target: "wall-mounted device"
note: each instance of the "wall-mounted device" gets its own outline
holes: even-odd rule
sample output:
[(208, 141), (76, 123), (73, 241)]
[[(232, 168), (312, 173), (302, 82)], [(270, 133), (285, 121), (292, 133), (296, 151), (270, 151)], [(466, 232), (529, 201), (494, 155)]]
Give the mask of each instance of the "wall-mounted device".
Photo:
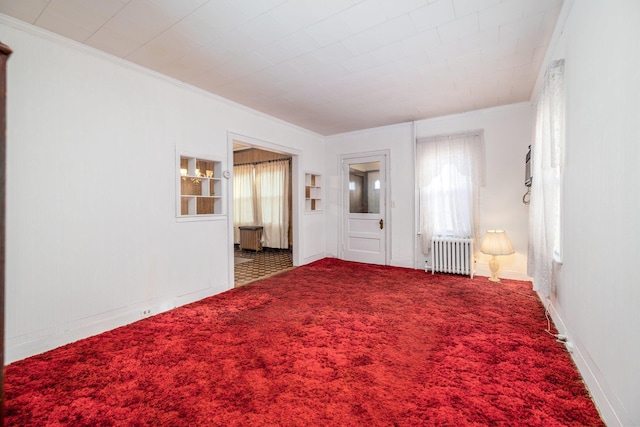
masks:
[(531, 145), (529, 145), (529, 148), (525, 158), (525, 179), (524, 183), (527, 188), (526, 192), (523, 196), (522, 201), (525, 205), (529, 205), (530, 201), (531, 187), (532, 183), (531, 164)]
[(524, 181), (525, 186), (530, 187), (531, 187), (532, 180), (531, 171), (531, 145), (529, 145), (529, 148), (525, 158), (525, 183)]

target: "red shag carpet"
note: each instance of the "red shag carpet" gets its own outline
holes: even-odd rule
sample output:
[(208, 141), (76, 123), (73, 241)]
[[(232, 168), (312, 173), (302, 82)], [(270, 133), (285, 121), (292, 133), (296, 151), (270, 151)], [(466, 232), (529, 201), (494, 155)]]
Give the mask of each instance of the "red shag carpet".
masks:
[(570, 358), (561, 344), (545, 332), (547, 325), (542, 304), (533, 297), (529, 283), (506, 280), (497, 285), (480, 276), (472, 280), (459, 276), (427, 274), (420, 270), (375, 266), (326, 259), (281, 274), (6, 366), (6, 425), (22, 426), (77, 425), (96, 426), (362, 426), (602, 426), (602, 422)]

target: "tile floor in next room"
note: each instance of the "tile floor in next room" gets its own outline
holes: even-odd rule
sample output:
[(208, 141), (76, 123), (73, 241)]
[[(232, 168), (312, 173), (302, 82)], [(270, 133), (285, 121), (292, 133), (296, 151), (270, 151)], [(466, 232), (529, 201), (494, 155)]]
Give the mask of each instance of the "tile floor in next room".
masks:
[(235, 259), (234, 268), (234, 286), (238, 287), (262, 278), (270, 276), (289, 269), (293, 267), (291, 249), (281, 249), (265, 248), (261, 251), (243, 250), (239, 249), (239, 245), (236, 244), (234, 254)]

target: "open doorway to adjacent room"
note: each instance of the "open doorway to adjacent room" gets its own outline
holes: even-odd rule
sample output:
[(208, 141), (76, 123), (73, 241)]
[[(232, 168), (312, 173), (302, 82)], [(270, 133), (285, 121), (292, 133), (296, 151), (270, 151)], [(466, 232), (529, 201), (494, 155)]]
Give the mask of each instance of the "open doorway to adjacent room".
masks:
[(264, 142), (237, 136), (233, 138), (233, 169), (230, 202), (233, 214), (230, 218), (233, 243), (233, 282), (236, 287), (288, 270), (295, 265), (295, 249), (297, 222), (296, 196), (297, 154), (287, 152)]

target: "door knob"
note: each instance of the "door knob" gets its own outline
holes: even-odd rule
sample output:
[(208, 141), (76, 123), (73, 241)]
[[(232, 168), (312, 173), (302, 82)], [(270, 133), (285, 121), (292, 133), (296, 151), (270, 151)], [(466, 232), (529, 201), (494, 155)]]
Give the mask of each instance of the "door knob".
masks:
[(380, 219), (379, 224), (380, 229), (383, 229), (384, 225), (384, 220), (382, 219)]

